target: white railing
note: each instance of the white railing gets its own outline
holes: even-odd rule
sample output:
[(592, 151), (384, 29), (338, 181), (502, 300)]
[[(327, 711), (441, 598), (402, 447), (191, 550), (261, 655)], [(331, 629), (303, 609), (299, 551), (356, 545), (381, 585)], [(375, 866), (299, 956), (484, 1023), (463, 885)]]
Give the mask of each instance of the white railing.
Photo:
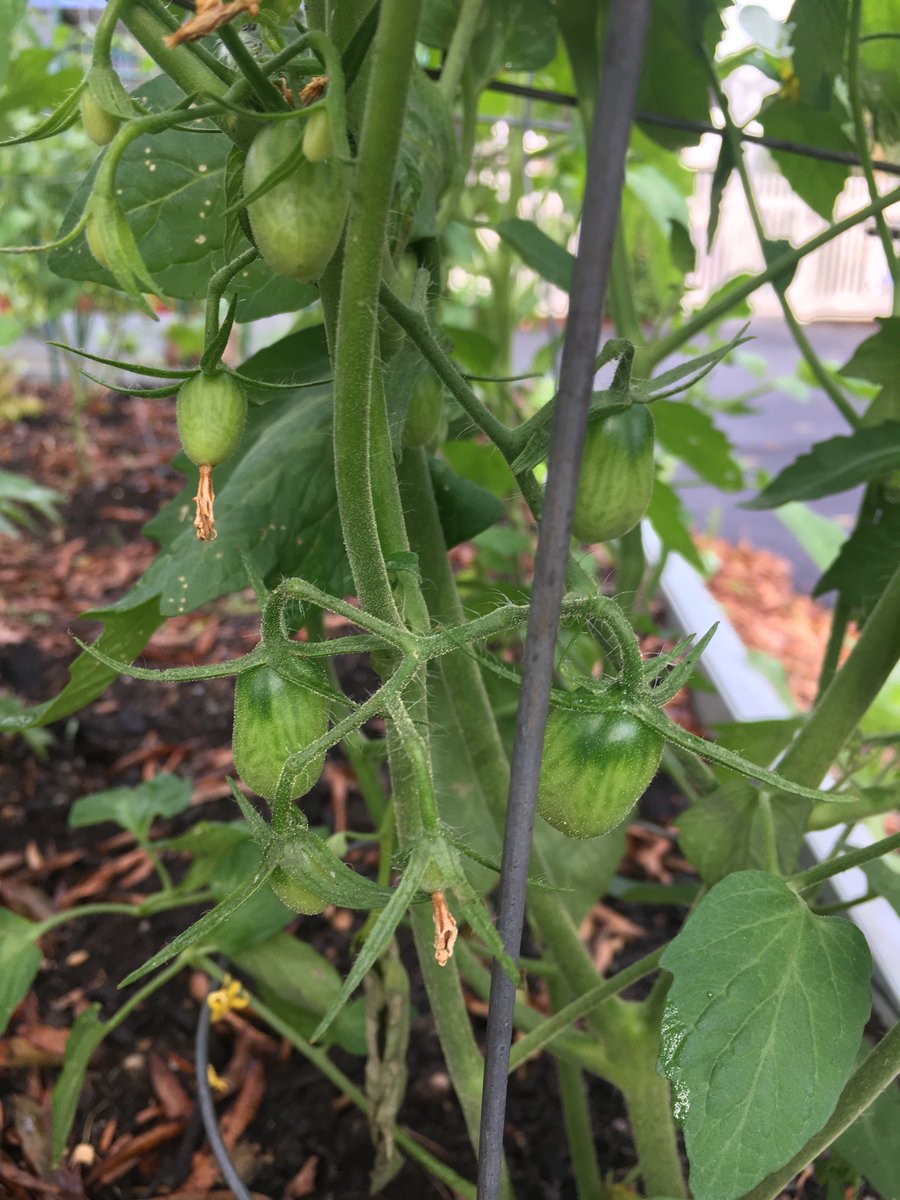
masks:
[[(883, 249), (871, 220), (861, 223), (802, 260), (787, 294), (800, 320), (868, 320), (891, 312), (891, 285)], [(764, 264), (739, 181), (732, 176), (723, 196), (717, 233), (709, 253), (706, 249), (706, 232), (709, 210), (712, 172), (697, 172), (695, 191), (689, 202), (694, 243), (697, 248), (696, 270), (689, 275), (688, 306), (697, 307), (734, 275), (760, 271)], [(751, 176), (767, 236), (800, 245), (827, 226), (791, 189), (786, 180), (778, 172), (759, 170)], [(850, 177), (835, 205), (835, 221), (869, 204), (869, 196), (864, 178)], [(767, 286), (754, 293), (750, 303), (756, 316), (774, 316), (781, 312), (773, 287)], [(888, 220), (895, 230), (900, 228), (900, 204), (887, 209)]]

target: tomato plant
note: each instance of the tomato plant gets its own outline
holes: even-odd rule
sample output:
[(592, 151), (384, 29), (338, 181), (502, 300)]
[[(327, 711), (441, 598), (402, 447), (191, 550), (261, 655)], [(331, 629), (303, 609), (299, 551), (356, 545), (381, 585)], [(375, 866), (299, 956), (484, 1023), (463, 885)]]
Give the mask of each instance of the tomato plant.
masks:
[[(184, 368), (65, 348), (106, 370), (113, 390), (168, 404), (193, 475), (148, 528), (160, 550), (131, 593), (99, 613), (105, 632), (74, 661), (69, 684), (46, 704), (0, 716), (0, 730), (33, 729), (76, 713), (120, 674), (178, 684), (235, 676), (232, 794), (240, 819), (166, 838), (154, 826), (187, 812), (191, 787), (166, 774), (80, 799), (72, 824), (120, 823), (145, 856), (159, 889), (115, 911), (149, 920), (165, 907), (203, 911), (126, 978), (143, 989), (104, 1022), (88, 1007), (69, 1040), (53, 1106), (52, 1155), (64, 1154), (92, 1048), (183, 967), (221, 975), (213, 953), (256, 981), (245, 1001), (371, 1116), (378, 1189), (411, 1157), (452, 1194), (475, 1196), (467, 1159), (452, 1166), (397, 1124), (407, 1069), (412, 951), (479, 1169), (479, 1200), (538, 1194), (527, 1143), (502, 1145), (508, 1071), (542, 1050), (555, 1056), (562, 1105), (546, 1119), (569, 1191), (587, 1200), (617, 1189), (676, 1200), (772, 1200), (831, 1145), (872, 1182), (886, 1172), (865, 1122), (891, 1124), (889, 1084), (900, 1068), (899, 1026), (861, 1051), (871, 1000), (869, 945), (820, 890), (849, 867), (867, 868), (869, 890), (894, 895), (896, 834), (847, 850), (855, 817), (876, 819), (896, 802), (897, 735), (877, 698), (900, 656), (896, 418), (897, 306), (840, 372), (822, 364), (794, 314), (788, 285), (802, 260), (846, 231), (872, 223), (892, 282), (900, 277), (886, 212), (900, 197), (875, 187), (873, 136), (890, 143), (896, 96), (881, 44), (897, 40), (889, 5), (832, 4), (824, 41), (820, 6), (797, 0), (785, 22), (742, 9), (758, 40), (725, 56), (723, 6), (426, 0), (315, 0), (294, 23), (289, 3), (210, 5), (183, 14), (152, 0), (109, 0), (95, 32), (89, 69), (56, 86), (53, 57), (15, 57), (0, 105), (1, 154), (84, 130), (102, 149), (72, 195), (54, 196), (48, 266), (61, 278), (123, 294), (145, 319), (182, 305), (204, 306), (200, 366)], [(653, 593), (670, 554), (702, 567), (677, 490), (685, 482), (740, 492), (744, 471), (718, 420), (750, 403), (718, 395), (719, 367), (748, 335), (721, 336), (718, 324), (769, 283), (808, 371), (847, 429), (813, 445), (747, 502), (813, 525), (821, 591), (837, 592), (817, 699), (801, 720), (746, 723), (707, 739), (676, 723), (672, 701), (696, 680), (715, 629), (675, 636)], [(714, 237), (729, 179), (743, 192), (762, 265), (691, 308), (693, 174), (678, 155), (709, 125), (719, 147), (703, 241)], [(755, 114), (783, 178), (826, 227), (798, 247), (771, 238), (725, 84), (746, 65), (768, 81)], [(252, 588), (260, 635), (238, 658), (162, 668), (135, 665), (157, 627), (231, 597), (215, 619), (245, 611)], [(600, 971), (583, 936), (608, 903), (651, 904), (662, 894), (682, 926), (666, 944)], [(43, 960), (38, 940), (58, 923), (105, 914), (81, 905), (35, 920), (1, 908), (0, 1023), (11, 1017)], [(341, 908), (362, 912), (349, 971), (312, 995), (281, 968), (309, 962), (314, 917)], [(645, 878), (636, 854), (620, 869), (628, 821), (654, 812), (640, 800), (661, 773), (660, 796), (679, 793), (659, 843), (680, 840), (675, 889)], [(593, 1127), (589, 1074), (615, 1087), (631, 1132), (614, 1160)], [(865, 493), (851, 534), (824, 536), (802, 504), (859, 486)], [(112, 54), (121, 24), (160, 70), (128, 90)], [(315, 1044), (327, 1037), (367, 1059), (365, 1096)], [(868, 195), (846, 218), (831, 220), (852, 159)], [(832, 856), (802, 870), (803, 836), (831, 828)], [(464, 987), (490, 999), (486, 1056)], [(319, 803), (335, 776), (347, 786), (354, 817)], [(517, 962), (526, 917), (535, 955), (524, 983)], [(646, 561), (645, 521), (662, 545), (660, 561)], [(351, 997), (366, 984), (364, 1028)], [(176, 882), (165, 856), (189, 856)]]

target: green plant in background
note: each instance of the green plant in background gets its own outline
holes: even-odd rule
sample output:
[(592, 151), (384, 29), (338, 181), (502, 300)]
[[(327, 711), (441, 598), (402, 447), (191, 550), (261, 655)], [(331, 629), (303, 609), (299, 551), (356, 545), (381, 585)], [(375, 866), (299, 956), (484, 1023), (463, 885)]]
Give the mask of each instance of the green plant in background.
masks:
[[(101, 1038), (180, 967), (193, 962), (220, 979), (213, 952), (256, 978), (252, 1007), (361, 1107), (378, 1109), (378, 1048), (369, 1047), (371, 1091), (365, 1096), (333, 1066), (321, 1037), (362, 1052), (354, 990), (362, 982), (391, 1034), (389, 1053), (402, 1060), (408, 1011), (392, 940), (401, 923), (410, 925), (438, 1033), (473, 1145), (477, 1147), (483, 1064), (463, 1000), (462, 980), (484, 994), (489, 962), (518, 979), (493, 923), (491, 897), (509, 780), (509, 726), (531, 586), (522, 562), (541, 511), (554, 401), (554, 344), (535, 354), (533, 388), (512, 377), (512, 335), (536, 303), (569, 291), (607, 5), (553, 5), (542, 0), (308, 2), (299, 28), (268, 12), (258, 35), (225, 23), (207, 41), (173, 36), (183, 15), (153, 0), (112, 0), (97, 30), (89, 73), (31, 133), (40, 140), (75, 127), (82, 104), (103, 148), (68, 202), (48, 262), (57, 276), (117, 288), (152, 316), (147, 294), (207, 305), (203, 351), (196, 369), (135, 366), (158, 385), (135, 394), (178, 397), (187, 487), (147, 527), (161, 551), (127, 596), (102, 614), (104, 634), (74, 662), (64, 691), (36, 708), (0, 719), (0, 729), (39, 727), (83, 707), (121, 672), (150, 681), (236, 675), (235, 763), (244, 783), (269, 801), (271, 822), (235, 787), (241, 823), (193, 828), (168, 844), (151, 838), (152, 821), (186, 808), (187, 786), (169, 778), (80, 800), (72, 821), (117, 820), (152, 854), (161, 889), (124, 916), (201, 903), (208, 910), (124, 982), (153, 976), (104, 1022), (91, 1007), (74, 1027), (54, 1099), (54, 1153), (64, 1150), (84, 1069)], [(857, 735), (900, 655), (895, 472), (900, 467), (895, 316), (838, 373), (820, 363), (790, 308), (786, 286), (803, 256), (900, 200), (897, 188), (796, 248), (766, 238), (723, 86), (737, 61), (715, 62), (723, 5), (654, 6), (637, 107), (664, 120), (633, 133), (607, 305), (616, 332), (599, 353), (576, 535), (609, 539), (622, 606), (602, 594), (593, 557), (570, 555), (527, 914), (552, 984), (550, 1016), (518, 1003), (513, 1067), (544, 1048), (556, 1054), (573, 1177), (584, 1200), (603, 1194), (583, 1074), (603, 1076), (623, 1093), (647, 1197), (772, 1200), (801, 1168), (840, 1138), (840, 1154), (864, 1175), (880, 1178), (885, 1165), (861, 1131), (897, 1099), (887, 1088), (900, 1067), (900, 1026), (857, 1060), (870, 1002), (870, 954), (861, 933), (817, 903), (822, 882), (856, 864), (868, 867), (870, 890), (896, 894), (880, 860), (900, 843), (897, 835), (799, 871), (802, 834), (885, 810), (895, 803), (897, 770), (888, 743)], [(675, 463), (723, 490), (740, 488), (742, 474), (697, 387), (745, 338), (694, 345), (771, 281), (811, 375), (847, 420), (847, 435), (816, 445), (765, 487), (752, 503), (776, 509), (865, 483), (858, 525), (840, 548), (820, 537), (824, 589), (839, 593), (819, 700), (807, 716), (698, 740), (670, 722), (660, 707), (688, 681), (711, 634), (644, 662), (633, 632), (652, 592), (637, 524), (644, 513), (666, 546), (699, 562), (670, 474)], [(624, 971), (601, 980), (576, 929), (613, 881), (627, 816), (660, 759), (690, 802), (678, 833), (702, 883), (679, 936)], [(769, 101), (762, 116), (799, 143), (849, 117), (855, 153), (872, 178), (860, 3), (832, 5), (824, 43), (818, 6), (798, 0), (790, 17), (796, 103)], [(728, 177), (738, 173), (767, 263), (683, 317), (678, 306), (691, 257), (684, 200), (689, 181), (675, 153), (708, 117), (711, 88), (725, 117), (709, 233)], [(156, 673), (130, 665), (163, 621), (244, 588), (249, 578), (260, 608), (260, 644), (237, 661)], [(301, 797), (338, 743), (355, 766), (380, 851), (378, 880), (361, 878), (344, 861), (349, 842), (309, 828)], [(324, 967), (314, 996), (301, 986), (313, 952), (284, 931), (294, 912), (314, 914), (330, 903), (371, 912), (350, 974), (342, 981)], [(114, 913), (89, 905), (35, 925), (4, 911), (4, 1016), (28, 989), (39, 963), (38, 937), (59, 921)], [(220, 361), (233, 326), (286, 311), (298, 326), (229, 370)], [(127, 92), (113, 71), (110, 50), (119, 19), (163, 72)], [(805, 158), (798, 192), (830, 212), (847, 172)], [(540, 100), (500, 101), (486, 88), (502, 72), (514, 85), (568, 91), (575, 100), (571, 121)], [(362, 704), (344, 695), (332, 659), (366, 653), (379, 682)], [(460, 1195), (475, 1190), (398, 1130), (397, 1145)], [(475, 537), (482, 548), (460, 594), (446, 550)], [(391, 1118), (375, 1124), (379, 1181), (390, 1175)], [(782, 79), (783, 55), (760, 43), (745, 60)], [(511, 121), (495, 146), (477, 137), (482, 115), (499, 127), (499, 103)], [(338, 614), (360, 632), (325, 638), (323, 614)], [(175, 886), (163, 854), (190, 853), (187, 875)], [(655, 973), (647, 999), (623, 1000), (622, 991)], [(861, 632), (843, 666), (838, 658), (851, 617)], [(383, 748), (361, 731), (374, 715), (386, 722)], [(74, 351), (117, 372), (131, 365), (75, 346)], [(675, 1121), (683, 1126), (691, 1179), (683, 1179)], [(371, 764), (383, 749), (391, 775), (389, 794)], [(459, 299), (484, 295), (483, 311), (467, 311)], [(891, 31), (892, 7), (879, 4), (882, 33)], [(215, 545), (211, 523), (213, 459), (216, 466)], [(793, 184), (794, 157), (777, 163)], [(833, 766), (837, 785), (818, 791)]]

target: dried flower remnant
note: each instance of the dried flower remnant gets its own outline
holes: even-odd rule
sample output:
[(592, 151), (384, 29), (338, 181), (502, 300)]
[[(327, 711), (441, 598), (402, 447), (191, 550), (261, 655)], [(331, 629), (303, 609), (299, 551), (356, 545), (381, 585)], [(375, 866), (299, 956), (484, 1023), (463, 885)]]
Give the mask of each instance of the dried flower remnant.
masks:
[(445, 966), (452, 956), (454, 947), (458, 936), (457, 922), (450, 912), (443, 893), (436, 890), (431, 897), (435, 930), (435, 938), (434, 942), (435, 958), (439, 966)]
[(241, 14), (246, 13), (252, 16), (258, 15), (259, 9), (258, 0), (231, 0), (227, 3), (222, 3), (218, 0), (197, 0), (195, 15), (189, 19), (172, 34), (163, 39), (165, 43), (170, 49), (186, 42), (196, 40), (208, 35)]

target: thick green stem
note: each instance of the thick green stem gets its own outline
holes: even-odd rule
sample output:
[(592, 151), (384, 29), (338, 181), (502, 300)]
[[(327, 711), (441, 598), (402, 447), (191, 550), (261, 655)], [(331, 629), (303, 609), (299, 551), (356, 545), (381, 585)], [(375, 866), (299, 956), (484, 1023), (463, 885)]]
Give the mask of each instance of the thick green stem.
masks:
[(771, 260), (767, 268), (742, 284), (737, 285), (696, 312), (681, 325), (665, 336), (658, 338), (640, 351), (640, 367), (636, 358), (634, 372), (640, 376), (649, 375), (653, 368), (670, 356), (708, 327), (727, 316), (739, 304), (761, 287), (793, 269), (805, 257), (869, 218), (900, 201), (900, 186), (883, 195), (877, 200), (827, 228), (807, 242)]
[[(476, 1152), (478, 1147), (483, 1074), (484, 1064), (472, 1034), (471, 1025), (462, 995), (458, 970), (453, 958), (442, 968), (435, 962), (433, 945), (434, 931), (430, 909), (422, 905), (415, 905), (409, 910), (417, 951), (432, 1012), (441, 1018), (437, 1024), (442, 1049), (472, 1144)], [(506, 1196), (510, 1195), (507, 1181)]]
[(380, 544), (372, 490), (371, 443), (374, 369), (377, 340), (377, 315), (382, 256), (413, 56), (421, 0), (383, 0), (373, 51), (373, 62), (345, 243), (340, 305), (337, 320), (334, 372), (334, 425), (335, 471), (343, 536), (359, 599), (366, 609), (396, 624), (400, 623)]
[[(582, 1070), (578, 1067), (558, 1059), (556, 1065), (567, 1139), (579, 1200), (605, 1200), (607, 1192), (602, 1179), (595, 1146), (586, 1091), (586, 1083)], [(555, 1008), (562, 1007), (567, 997), (567, 990), (557, 977), (549, 982), (550, 998)]]
[[(786, 322), (805, 362), (822, 389), (851, 426), (855, 428), (859, 422), (859, 417), (846, 397), (816, 353), (794, 314), (786, 295), (786, 289), (775, 279), (773, 285)], [(725, 134), (734, 164), (741, 182), (745, 198), (759, 243), (764, 256), (768, 241), (756, 201), (745, 159), (740, 134), (730, 114), (729, 102), (719, 80), (715, 65), (709, 57), (707, 65), (711, 83), (725, 122)]]
[(632, 1063), (633, 1077), (623, 1092), (646, 1191), (648, 1195), (679, 1199), (687, 1196), (672, 1117), (669, 1084), (656, 1074), (656, 1051), (642, 1059), (633, 1058)]
[[(851, 7), (848, 46), (847, 83), (850, 106), (853, 119), (855, 144), (871, 200), (878, 199), (878, 188), (875, 180), (860, 90), (859, 71), (859, 50), (862, 12), (862, 0), (852, 0)], [(883, 211), (875, 213), (875, 223), (893, 285), (892, 311), (895, 316), (900, 315), (900, 258), (895, 251), (892, 234)]]
[(440, 91), (449, 105), (454, 99), (471, 51), (471, 45), (479, 26), (484, 0), (462, 0), (459, 15), (442, 69), (439, 84)]
[(887, 679), (900, 656), (900, 565), (895, 572), (864, 625), (861, 635), (849, 656), (817, 703), (808, 720), (779, 762), (778, 772), (794, 782), (813, 787), (818, 786), (849, 736), (854, 730)]
[(792, 877), (789, 881), (791, 888), (801, 893), (817, 886), (825, 880), (848, 870), (879, 858), (900, 848), (900, 833), (895, 833), (868, 846), (856, 849), (838, 857), (830, 859)]
[[(185, 45), (168, 48), (163, 40), (170, 30), (154, 13), (138, 2), (126, 6), (122, 14), (122, 22), (150, 56), (186, 95), (200, 94), (215, 97), (225, 96), (230, 91), (226, 83)], [(258, 123), (247, 118), (241, 118), (229, 112), (219, 112), (213, 119), (240, 148), (247, 149), (258, 129)]]
[(835, 1109), (828, 1121), (789, 1162), (768, 1177), (746, 1194), (743, 1200), (776, 1200), (790, 1180), (827, 1148), (864, 1113), (900, 1072), (900, 1022), (891, 1029), (854, 1072), (845, 1086)]

